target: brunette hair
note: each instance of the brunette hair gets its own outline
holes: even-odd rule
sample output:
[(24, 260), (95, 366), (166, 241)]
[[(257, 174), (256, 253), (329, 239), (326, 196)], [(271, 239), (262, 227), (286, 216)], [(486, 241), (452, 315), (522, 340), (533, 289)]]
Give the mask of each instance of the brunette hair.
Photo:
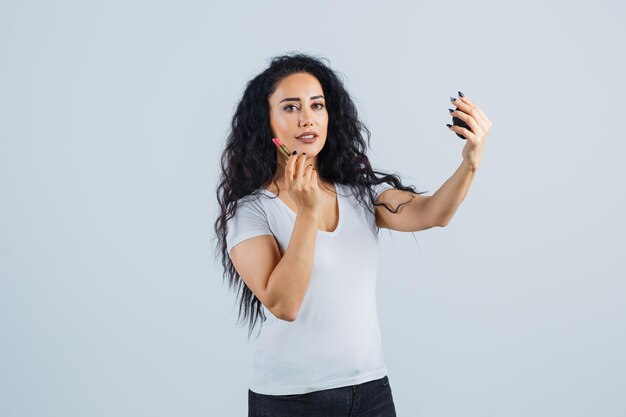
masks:
[(327, 59), (299, 53), (292, 53), (272, 58), (268, 67), (248, 82), (241, 99), (236, 107), (221, 158), (221, 174), (216, 192), (220, 213), (214, 224), (217, 242), (216, 253), (220, 255), (225, 277), (228, 281), (229, 288), (236, 287), (239, 300), (239, 319), (249, 323), (248, 339), (259, 318), (266, 320), (259, 300), (245, 284), (234, 267), (227, 251), (227, 222), (235, 215), (238, 199), (256, 193), (265, 184), (271, 182), (277, 169), (276, 150), (270, 129), (268, 97), (274, 92), (279, 81), (293, 73), (308, 73), (316, 77), (322, 87), (328, 113), (327, 139), (323, 148), (317, 155), (317, 168), (318, 178), (324, 181), (340, 183), (350, 187), (359, 203), (372, 212), (374, 206), (383, 206), (394, 214), (407, 201), (394, 209), (383, 203), (375, 204), (372, 186), (385, 182), (397, 189), (421, 195), (427, 191), (418, 192), (413, 186), (404, 186), (397, 175), (374, 170), (366, 154), (371, 134), (367, 127), (359, 120), (356, 107), (338, 75), (326, 63)]

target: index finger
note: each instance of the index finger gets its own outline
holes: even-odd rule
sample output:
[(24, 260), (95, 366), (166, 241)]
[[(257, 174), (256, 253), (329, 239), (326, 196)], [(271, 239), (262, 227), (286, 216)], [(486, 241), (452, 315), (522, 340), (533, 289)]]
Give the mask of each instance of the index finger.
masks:
[(467, 96), (463, 96), (465, 97), (460, 97), (461, 100), (473, 108), (477, 111), (479, 115), (484, 121), (489, 122), (489, 120), (480, 108), (474, 102), (467, 98)]
[(289, 156), (286, 167), (286, 172), (287, 170), (285, 177), (289, 179), (289, 181), (293, 181), (293, 179), (295, 175), (295, 162), (296, 164), (298, 158), (297, 151), (294, 150), (290, 156)]

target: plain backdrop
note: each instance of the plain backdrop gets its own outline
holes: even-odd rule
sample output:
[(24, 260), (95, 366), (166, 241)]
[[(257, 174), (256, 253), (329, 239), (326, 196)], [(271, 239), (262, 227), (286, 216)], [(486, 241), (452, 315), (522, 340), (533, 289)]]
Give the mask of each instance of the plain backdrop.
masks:
[(448, 129), (450, 100), (460, 90), (477, 103), (493, 123), (481, 165), (469, 193), (449, 225), (415, 234), (380, 230), (381, 261), (377, 287), (378, 309), (385, 356), (398, 416), (463, 417), (626, 416), (626, 313), (624, 129), (626, 6), (620, 1), (287, 2), (113, 1), (2, 1), (0, 12), (0, 417), (46, 416), (244, 416), (247, 412), (247, 386), (252, 370), (253, 341), (247, 341), (247, 328), (236, 324), (235, 294), (224, 283), (220, 263), (213, 258), (219, 160), (235, 107), (248, 80), (264, 69), (272, 56), (295, 51), (325, 57), (343, 79), (372, 135), (369, 155), (375, 168), (391, 172), (431, 196), (459, 166), (464, 142)]

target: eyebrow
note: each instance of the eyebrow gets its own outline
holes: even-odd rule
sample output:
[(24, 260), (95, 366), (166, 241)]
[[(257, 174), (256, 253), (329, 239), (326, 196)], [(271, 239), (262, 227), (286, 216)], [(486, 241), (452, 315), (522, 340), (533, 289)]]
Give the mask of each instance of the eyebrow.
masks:
[[(300, 101), (300, 98), (294, 97), (290, 98), (286, 98), (280, 101), (280, 103), (284, 102), (285, 101)], [(326, 99), (321, 95), (316, 95), (318, 96), (314, 96), (310, 97), (311, 100), (318, 99), (316, 98), (321, 98)]]

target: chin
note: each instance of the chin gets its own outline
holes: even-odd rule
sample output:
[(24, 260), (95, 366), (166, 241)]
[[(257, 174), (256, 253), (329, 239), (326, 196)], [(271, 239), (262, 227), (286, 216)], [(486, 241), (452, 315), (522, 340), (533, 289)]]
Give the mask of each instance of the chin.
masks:
[(317, 153), (322, 149), (324, 145), (324, 141), (317, 140), (313, 143), (308, 144), (296, 139), (294, 144), (292, 150), (298, 149), (299, 154), (301, 151), (307, 152), (307, 155)]

